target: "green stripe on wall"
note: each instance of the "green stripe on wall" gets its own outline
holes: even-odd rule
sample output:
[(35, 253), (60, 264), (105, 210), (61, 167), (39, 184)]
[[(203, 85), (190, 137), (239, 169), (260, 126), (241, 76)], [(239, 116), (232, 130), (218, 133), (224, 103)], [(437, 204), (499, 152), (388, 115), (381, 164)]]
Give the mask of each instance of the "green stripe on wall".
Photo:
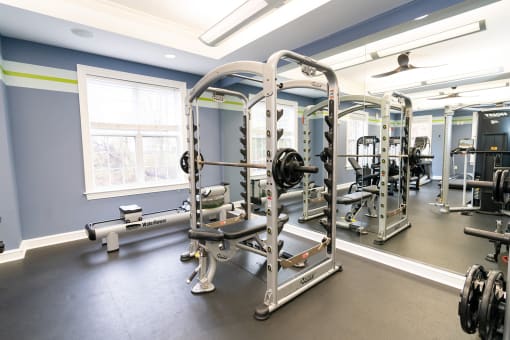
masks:
[(78, 84), (78, 81), (73, 79), (68, 79), (64, 78), (39, 75), (27, 73), (18, 72), (6, 70), (2, 67), (0, 66), (1, 69), (3, 74), (9, 76), (14, 76), (18, 77), (34, 79), (50, 81), (73, 84)]

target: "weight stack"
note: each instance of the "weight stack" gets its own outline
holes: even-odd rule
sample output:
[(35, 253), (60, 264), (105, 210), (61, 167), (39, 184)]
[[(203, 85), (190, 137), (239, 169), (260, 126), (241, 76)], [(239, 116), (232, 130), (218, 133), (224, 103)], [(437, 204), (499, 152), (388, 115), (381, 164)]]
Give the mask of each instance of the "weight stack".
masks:
[[(241, 205), (245, 213), (244, 212), (245, 219), (248, 219), (250, 206), (249, 208), (248, 203), (248, 172), (246, 168), (242, 168), (240, 171), (241, 179), (240, 183), (242, 190), (240, 194), (244, 201)], [(241, 158), (240, 163), (248, 163), (247, 154), (248, 156), (247, 149), (247, 116), (244, 115), (243, 117), (242, 126), (240, 127), (241, 137), (240, 136), (241, 149), (240, 147)]]
[[(335, 155), (333, 154), (334, 146), (334, 130), (336, 122), (336, 109), (330, 107), (335, 103), (331, 99), (329, 105), (330, 105), (329, 114), (324, 117), (326, 123), (328, 127), (328, 131), (325, 131), (324, 136), (327, 142), (327, 146), (323, 148), (323, 152), (324, 156), (322, 160), (324, 164), (325, 172), (324, 183), (326, 190), (324, 197), (327, 203), (327, 207), (323, 210), (326, 218), (321, 223), (326, 231), (328, 239), (332, 237), (332, 230), (335, 226), (335, 221), (332, 220), (332, 213), (333, 209), (336, 209), (335, 202), (332, 201), (332, 191), (337, 189), (333, 187), (333, 179), (335, 175), (333, 167), (333, 163)], [(329, 244), (327, 249), (328, 253), (332, 253), (331, 244)]]
[[(278, 146), (278, 143), (282, 136), (283, 136), (284, 130), (283, 128), (279, 128), (281, 129), (277, 129), (277, 137), (276, 135), (277, 144)], [(276, 111), (277, 115), (277, 122), (280, 120), (283, 115), (284, 112), (283, 109), (281, 109)], [(279, 205), (277, 208), (278, 215), (279, 215), (283, 212), (284, 208), (284, 206), (280, 203), (279, 204)], [(281, 194), (285, 192), (287, 192), (286, 191), (280, 188), (279, 188), (276, 193), (278, 197), (279, 198), (280, 198)], [(280, 200), (277, 201), (280, 202), (280, 201)]]
[[(197, 201), (197, 197), (200, 193), (199, 182), (199, 174), (198, 165), (196, 161), (198, 154), (199, 156), (198, 143), (198, 139), (196, 135), (198, 127), (194, 122), (194, 115), (193, 118), (193, 127), (192, 132), (190, 137), (193, 138), (193, 155), (190, 155), (190, 159), (194, 165), (194, 173), (195, 193), (194, 197), (189, 198), (195, 200), (195, 206), (198, 207), (199, 202)], [(197, 223), (197, 227), (199, 227), (200, 215), (200, 209), (195, 209)], [(190, 176), (192, 175), (190, 172)]]
[[(409, 161), (409, 157), (405, 157), (400, 159), (400, 163), (402, 171), (401, 184), (402, 188), (401, 188), (400, 192), (402, 199), (402, 204), (405, 208), (407, 205), (407, 198), (408, 192), (407, 188), (409, 184), (410, 179), (408, 170), (410, 166)], [(410, 138), (410, 118), (408, 110), (404, 110), (404, 125), (402, 128), (403, 132), (401, 140), (401, 154), (409, 156), (410, 150), (409, 142)]]

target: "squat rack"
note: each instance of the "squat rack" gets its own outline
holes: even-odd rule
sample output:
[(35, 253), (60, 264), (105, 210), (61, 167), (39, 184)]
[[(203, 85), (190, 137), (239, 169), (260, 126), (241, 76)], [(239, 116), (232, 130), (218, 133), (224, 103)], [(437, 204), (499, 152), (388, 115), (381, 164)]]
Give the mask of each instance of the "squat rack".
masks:
[[(327, 79), (328, 115), (324, 118), (329, 128), (325, 135), (329, 152), (335, 152), (337, 136), (336, 109), (339, 105), (339, 94), (338, 81), (334, 72), (331, 68), (314, 60), (291, 51), (284, 50), (275, 53), (264, 63), (253, 61), (242, 61), (225, 64), (214, 69), (199, 80), (189, 93), (186, 100), (186, 113), (188, 120), (188, 132), (189, 172), (191, 211), (190, 228), (196, 231), (200, 212), (196, 197), (200, 180), (199, 140), (195, 134), (199, 128), (196, 100), (213, 84), (225, 77), (234, 74), (250, 74), (262, 77), (263, 95), (266, 100), (266, 168), (267, 184), (266, 190), (267, 202), (266, 208), (267, 226), (267, 262), (266, 266), (267, 278), (266, 288), (263, 304), (256, 309), (255, 316), (260, 319), (267, 318), (267, 315), (341, 269), (340, 265), (336, 263), (336, 230), (335, 226), (336, 214), (336, 189), (336, 181), (335, 170), (337, 162), (335, 156), (323, 164), (327, 175), (323, 181), (329, 193), (324, 196), (328, 204), (325, 209), (326, 221), (322, 224), (326, 230), (326, 239), (320, 243), (325, 245), (326, 257), (316, 265), (301, 270), (298, 275), (282, 283), (278, 282), (278, 211), (280, 190), (273, 177), (273, 161), (278, 149), (277, 144), (278, 131), (277, 126), (278, 114), (276, 100), (279, 87), (276, 81), (278, 63), (283, 59), (309, 67), (323, 73)], [(184, 256), (193, 256), (198, 248), (198, 242), (192, 239), (188, 253)], [(249, 133), (249, 113), (245, 110), (245, 126), (240, 128), (243, 133)], [(245, 208), (246, 213), (250, 210), (249, 201), (250, 195), (246, 191)], [(247, 161), (249, 149), (247, 147), (243, 155)], [(247, 170), (243, 175), (247, 180), (249, 174)], [(308, 256), (306, 252), (300, 256)], [(247, 184), (245, 190), (250, 190)]]
[[(380, 170), (381, 176), (379, 184), (379, 211), (378, 215), (379, 219), (378, 233), (377, 238), (374, 243), (381, 244), (397, 234), (411, 226), (408, 219), (407, 210), (410, 177), (409, 156), (410, 147), (409, 142), (409, 137), (412, 114), (412, 104), (410, 98), (398, 93), (388, 94), (381, 98), (373, 96), (363, 95), (348, 95), (340, 97), (340, 103), (353, 103), (354, 105), (338, 112), (337, 118), (339, 119), (351, 113), (364, 109), (375, 109), (379, 108), (381, 111), (381, 140), (380, 152), (381, 166)], [(401, 112), (401, 125), (402, 130), (401, 137), (401, 151), (399, 159), (401, 184), (399, 187), (399, 208), (390, 211), (388, 207), (389, 175), (389, 159), (393, 156), (389, 154), (389, 145), (391, 125), (390, 114), (391, 110)], [(323, 101), (311, 107), (308, 107), (305, 112), (305, 119), (309, 118), (312, 114), (326, 107), (326, 102)], [(308, 214), (308, 202), (304, 199), (304, 205), (303, 213)], [(314, 210), (312, 214), (301, 217), (310, 219), (320, 216), (320, 213), (313, 216)], [(304, 158), (310, 157), (309, 148), (305, 148)], [(306, 181), (304, 184), (304, 195), (308, 187)], [(397, 221), (390, 222), (394, 216), (398, 216)], [(393, 99), (397, 97), (398, 103)], [(335, 154), (339, 157), (346, 156)], [(304, 176), (304, 180), (308, 179)]]

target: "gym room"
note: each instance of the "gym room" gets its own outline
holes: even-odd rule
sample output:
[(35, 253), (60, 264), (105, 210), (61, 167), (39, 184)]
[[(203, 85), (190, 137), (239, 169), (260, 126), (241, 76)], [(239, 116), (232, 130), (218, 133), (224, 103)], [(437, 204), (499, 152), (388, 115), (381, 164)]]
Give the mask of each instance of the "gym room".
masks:
[(312, 0), (153, 0), (0, 0), (0, 339), (392, 339), (510, 339), (510, 307), (507, 300), (510, 231), (510, 47), (507, 19), (510, 0)]

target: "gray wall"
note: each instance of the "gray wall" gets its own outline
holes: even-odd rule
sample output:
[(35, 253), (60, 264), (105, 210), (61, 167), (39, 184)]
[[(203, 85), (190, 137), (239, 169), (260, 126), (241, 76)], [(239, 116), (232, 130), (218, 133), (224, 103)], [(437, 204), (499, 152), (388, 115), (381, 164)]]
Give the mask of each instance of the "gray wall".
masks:
[[(9, 248), (17, 248), (21, 238), (26, 239), (81, 229), (86, 223), (118, 217), (118, 205), (137, 203), (147, 212), (176, 208), (188, 195), (188, 189), (95, 200), (87, 200), (83, 194), (85, 189), (78, 94), (29, 88), (8, 86), (4, 89), (2, 84), (0, 96), (6, 95), (8, 104), (7, 116), (3, 105), (0, 109), (0, 160), (2, 196), (1, 212), (4, 220), (0, 227), (0, 237), (9, 239)], [(200, 78), (195, 75), (144, 65), (13, 39), (3, 39), (3, 59), (76, 71), (76, 64), (84, 64), (187, 82), (188, 89)], [(201, 125), (206, 127), (201, 133), (202, 151), (209, 158), (219, 157), (220, 133), (219, 112), (214, 109), (202, 109)], [(204, 169), (203, 185), (221, 183), (221, 171), (214, 169)], [(10, 133), (13, 159), (8, 154)], [(7, 224), (12, 231), (4, 235)], [(19, 208), (20, 223), (17, 218), (16, 208)], [(16, 199), (15, 184), (17, 183), (18, 194)], [(2, 97), (1, 103), (6, 104)]]
[[(6, 88), (1, 80), (0, 83), (0, 189), (0, 216), (1, 220), (0, 225), (0, 240), (3, 240), (7, 249), (17, 248), (21, 238), (21, 230), (18, 203), (18, 197), (16, 185), (16, 175), (14, 171), (11, 142), (11, 135), (8, 127), (10, 126), (8, 114), (8, 106), (6, 92)], [(0, 61), (1, 59), (1, 52), (2, 48), (1, 43), (2, 38), (0, 36)]]

